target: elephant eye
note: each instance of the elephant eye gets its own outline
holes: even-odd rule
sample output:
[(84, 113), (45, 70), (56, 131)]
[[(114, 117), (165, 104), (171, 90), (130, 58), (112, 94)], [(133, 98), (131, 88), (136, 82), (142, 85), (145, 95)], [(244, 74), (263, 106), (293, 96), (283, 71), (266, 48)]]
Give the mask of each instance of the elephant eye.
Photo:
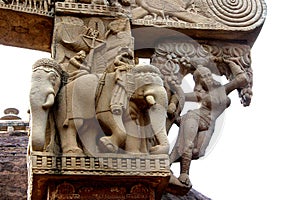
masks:
[(51, 73), (49, 78), (51, 83), (53, 84), (51, 85), (55, 85), (56, 78), (57, 78), (55, 74), (53, 73)]

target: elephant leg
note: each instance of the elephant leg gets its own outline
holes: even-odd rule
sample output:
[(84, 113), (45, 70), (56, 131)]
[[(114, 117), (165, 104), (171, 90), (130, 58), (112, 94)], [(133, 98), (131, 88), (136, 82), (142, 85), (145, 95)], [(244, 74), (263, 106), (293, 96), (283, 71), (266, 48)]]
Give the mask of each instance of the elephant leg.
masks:
[(131, 120), (130, 121), (126, 123), (126, 126), (127, 134), (125, 148), (126, 152), (131, 153), (142, 153), (140, 152), (141, 140), (140, 131), (141, 131), (140, 127), (135, 121)]
[(113, 152), (117, 152), (119, 147), (123, 147), (125, 143), (126, 137), (126, 132), (125, 128), (123, 124), (122, 115), (113, 115), (112, 113), (108, 112), (102, 112), (104, 113), (99, 113), (98, 112), (97, 117), (103, 130), (108, 132), (112, 134), (109, 136), (105, 136), (100, 138), (99, 141), (100, 148), (104, 148), (104, 151)]
[(99, 125), (98, 121), (94, 118), (90, 118), (92, 119), (85, 119), (83, 124), (77, 132), (78, 135), (81, 143), (82, 144), (82, 148), (84, 152), (84, 154), (90, 156), (97, 155), (98, 151), (97, 145), (97, 140), (99, 137), (99, 133), (103, 133), (103, 131)]
[(158, 143), (157, 145), (150, 148), (150, 153), (153, 154), (168, 154), (170, 145), (168, 140), (165, 126), (166, 120), (166, 109), (162, 106), (159, 104), (155, 104), (148, 110), (151, 123), (151, 125), (155, 135), (155, 137)]
[(166, 128), (167, 106), (167, 95), (166, 91), (162, 86), (158, 85), (147, 85), (143, 88), (144, 90), (144, 96), (147, 103), (150, 107), (148, 110), (148, 114), (150, 121), (151, 126), (154, 133), (154, 136), (157, 142), (157, 145), (151, 147), (149, 150), (151, 154), (168, 154), (169, 150), (169, 142), (167, 136)]
[(80, 127), (80, 124), (84, 123), (82, 119), (75, 119), (73, 120), (69, 120), (69, 122), (68, 127), (64, 127), (63, 129), (65, 130), (61, 130), (60, 133), (61, 146), (63, 154), (75, 153), (76, 154), (83, 154), (83, 152), (81, 148), (79, 148), (77, 140), (77, 128), (75, 127)]

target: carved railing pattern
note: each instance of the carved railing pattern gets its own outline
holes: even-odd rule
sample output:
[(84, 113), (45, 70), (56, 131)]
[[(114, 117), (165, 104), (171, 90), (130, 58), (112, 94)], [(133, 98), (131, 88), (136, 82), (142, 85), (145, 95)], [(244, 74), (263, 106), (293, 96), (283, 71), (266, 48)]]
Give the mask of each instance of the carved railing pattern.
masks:
[(157, 175), (164, 176), (162, 175), (168, 176), (170, 171), (169, 164), (169, 160), (167, 155), (157, 155), (133, 156), (121, 154), (103, 154), (98, 157), (76, 156), (56, 156), (49, 154), (37, 154), (31, 155), (31, 166), (34, 174), (55, 174), (59, 173), (64, 174), (80, 174), (84, 173), (94, 175), (92, 174), (107, 175), (123, 175), (127, 174), (143, 176), (148, 175), (153, 176)]
[(16, 11), (33, 14), (41, 15), (51, 17), (55, 16), (54, 15), (54, 10), (53, 5), (51, 1), (43, 0), (32, 0), (18, 1), (20, 0), (14, 1), (2, 1), (0, 0), (0, 9), (4, 9)]
[(74, 13), (78, 12), (79, 9), (81, 13), (83, 13), (96, 15), (98, 14), (102, 15), (115, 16), (130, 16), (130, 13), (126, 10), (120, 7), (110, 6), (105, 5), (89, 4), (78, 3), (66, 2), (56, 2), (56, 6), (55, 8), (56, 12), (72, 13), (73, 11)]

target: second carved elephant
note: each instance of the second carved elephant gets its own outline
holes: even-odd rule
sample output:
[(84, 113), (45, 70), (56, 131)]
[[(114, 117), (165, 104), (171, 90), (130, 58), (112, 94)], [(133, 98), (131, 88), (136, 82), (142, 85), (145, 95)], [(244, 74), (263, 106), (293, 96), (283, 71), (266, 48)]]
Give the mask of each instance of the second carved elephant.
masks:
[(91, 155), (95, 155), (99, 152), (118, 152), (122, 151), (134, 153), (167, 154), (169, 150), (169, 145), (165, 125), (166, 121), (167, 95), (160, 77), (160, 73), (158, 69), (150, 64), (143, 66), (137, 66), (128, 71), (107, 73), (100, 75), (90, 74), (82, 76), (62, 87), (58, 96), (58, 102), (54, 112), (56, 121), (56, 125), (60, 136), (62, 152), (65, 154), (72, 153), (83, 153)]

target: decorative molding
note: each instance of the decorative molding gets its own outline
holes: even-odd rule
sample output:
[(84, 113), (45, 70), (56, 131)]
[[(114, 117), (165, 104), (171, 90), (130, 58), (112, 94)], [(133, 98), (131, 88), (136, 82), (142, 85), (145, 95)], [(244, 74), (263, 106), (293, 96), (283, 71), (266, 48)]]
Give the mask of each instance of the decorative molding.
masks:
[[(169, 7), (177, 6), (177, 7), (181, 6), (176, 2), (165, 0), (164, 5), (165, 9), (161, 9), (159, 13), (152, 13), (160, 9), (158, 8), (154, 9), (154, 4), (157, 0), (150, 0), (150, 3), (146, 3), (142, 0), (139, 0), (139, 6), (148, 11), (149, 12), (139, 13), (141, 9), (133, 9), (133, 19), (132, 21), (133, 25), (153, 26), (160, 27), (168, 27), (184, 29), (216, 30), (245, 31), (253, 30), (262, 25), (266, 16), (266, 3), (262, 0), (196, 0), (185, 8), (178, 9), (172, 8), (174, 13), (166, 9), (172, 9)], [(160, 16), (160, 13), (162, 13), (166, 16)], [(155, 15), (157, 17), (152, 17), (151, 15)]]
[(169, 158), (168, 155), (150, 155), (138, 154), (134, 155), (126, 154), (115, 154), (111, 153), (101, 154), (97, 157), (80, 156), (76, 155), (56, 156), (54, 154), (34, 151), (28, 156), (29, 168), (29, 187), (28, 194), (31, 199), (97, 199), (150, 199), (148, 200), (160, 199), (168, 183), (170, 176)]
[(245, 29), (252, 29), (263, 23), (264, 19), (266, 15), (266, 5), (263, 0), (205, 0), (205, 3), (208, 5), (209, 9), (208, 11), (216, 20), (229, 27), (239, 27)]
[(43, 9), (31, 7), (24, 4), (25, 3), (16, 4), (18, 3), (12, 4), (14, 3), (10, 4), (1, 3), (0, 1), (0, 9), (11, 10), (20, 12), (25, 13), (33, 14), (38, 15), (49, 17), (54, 17), (54, 13), (53, 10), (48, 11)]
[(109, 6), (105, 5), (89, 4), (78, 3), (64, 2), (57, 2), (55, 5), (55, 12), (58, 13), (70, 14), (74, 13), (78, 13), (92, 15), (108, 16), (121, 17), (121, 16), (126, 17), (130, 17), (130, 12), (129, 12), (121, 7)]
[(121, 175), (152, 176), (170, 176), (169, 160), (168, 155), (136, 155), (136, 156), (128, 154), (114, 154), (108, 153), (102, 154), (98, 157), (75, 156), (54, 156), (53, 154), (45, 153), (34, 152), (30, 157), (30, 162), (33, 174), (49, 174), (76, 175), (74, 174), (83, 175), (102, 175), (109, 176), (116, 175), (123, 176)]

